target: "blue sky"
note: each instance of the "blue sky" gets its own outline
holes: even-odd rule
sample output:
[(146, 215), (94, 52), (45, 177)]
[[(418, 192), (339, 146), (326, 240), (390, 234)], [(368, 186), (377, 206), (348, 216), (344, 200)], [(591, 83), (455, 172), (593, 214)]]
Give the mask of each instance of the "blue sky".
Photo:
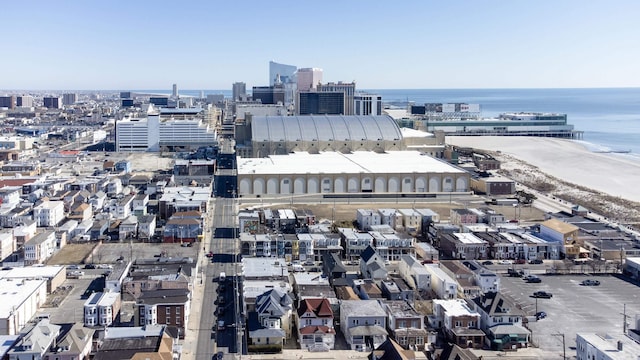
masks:
[(323, 67), (325, 81), (356, 81), (360, 89), (399, 88), (544, 88), (569, 87), (640, 87), (640, 26), (636, 17), (640, 12), (640, 1), (490, 1), (262, 1), (48, 1), (3, 1), (0, 30), (4, 34), (0, 54), (0, 89), (65, 90), (102, 89), (168, 89), (176, 82), (180, 89), (229, 89), (234, 81), (245, 81), (248, 87), (268, 84), (268, 62), (272, 60), (301, 67)]

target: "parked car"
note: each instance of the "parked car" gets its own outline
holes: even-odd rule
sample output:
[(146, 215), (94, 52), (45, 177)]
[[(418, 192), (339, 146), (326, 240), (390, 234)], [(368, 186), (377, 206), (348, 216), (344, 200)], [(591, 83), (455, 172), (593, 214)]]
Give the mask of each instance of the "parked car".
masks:
[(84, 269), (94, 269), (97, 267), (93, 264), (86, 264), (84, 267)]
[(499, 260), (498, 259), (497, 264), (504, 265), (511, 265), (513, 262), (510, 260)]
[(517, 264), (526, 264), (526, 260), (524, 259), (518, 259), (514, 262)]
[(482, 265), (493, 265), (493, 262), (489, 260), (485, 261), (484, 262), (483, 260)]
[(541, 283), (541, 279), (538, 277), (534, 275), (528, 275), (523, 278), (523, 279), (529, 283)]
[(542, 264), (544, 263), (543, 260), (539, 259), (534, 259), (529, 261), (529, 264)]
[(600, 281), (591, 279), (586, 279), (581, 282), (581, 285), (586, 286), (598, 286), (600, 285)]
[(538, 312), (534, 315), (536, 316), (536, 320), (538, 320), (546, 318), (547, 316), (546, 312), (542, 311), (540, 312)]
[(521, 270), (519, 270), (511, 269), (511, 268), (507, 270), (509, 277), (522, 277), (524, 274), (525, 273)]
[(544, 291), (537, 291), (533, 293), (533, 297), (536, 298), (544, 298), (548, 299), (552, 298), (553, 295), (551, 293)]

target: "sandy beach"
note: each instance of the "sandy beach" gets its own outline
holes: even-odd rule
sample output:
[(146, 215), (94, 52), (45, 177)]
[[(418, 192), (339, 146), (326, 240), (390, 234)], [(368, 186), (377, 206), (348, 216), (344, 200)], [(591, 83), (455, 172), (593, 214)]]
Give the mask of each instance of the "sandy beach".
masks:
[(640, 203), (640, 192), (637, 188), (640, 183), (640, 162), (625, 158), (624, 155), (591, 152), (585, 146), (578, 142), (564, 139), (527, 137), (470, 137), (447, 137), (446, 142), (450, 144), (500, 152), (528, 163), (536, 167), (541, 171), (562, 180), (589, 188), (593, 190)]

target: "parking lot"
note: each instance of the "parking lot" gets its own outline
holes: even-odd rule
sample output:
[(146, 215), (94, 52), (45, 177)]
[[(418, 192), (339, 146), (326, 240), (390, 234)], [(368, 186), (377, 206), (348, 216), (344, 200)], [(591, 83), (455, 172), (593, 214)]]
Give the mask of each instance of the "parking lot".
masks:
[[(564, 334), (567, 352), (574, 351), (576, 332), (591, 332), (615, 334), (623, 334), (623, 311), (626, 303), (626, 313), (629, 317), (627, 323), (633, 326), (636, 315), (640, 314), (640, 288), (614, 276), (560, 275), (539, 275), (542, 283), (529, 283), (518, 277), (509, 277), (505, 275), (501, 279), (501, 292), (512, 299), (529, 315), (534, 315), (536, 311), (546, 311), (547, 317), (538, 321), (532, 318), (528, 325), (532, 332), (532, 340), (535, 345), (545, 350), (562, 352), (562, 334)], [(531, 296), (536, 291), (546, 291), (553, 295), (551, 299), (538, 298), (536, 306), (536, 299)], [(600, 286), (584, 286), (580, 283), (586, 279), (595, 279), (600, 281)]]

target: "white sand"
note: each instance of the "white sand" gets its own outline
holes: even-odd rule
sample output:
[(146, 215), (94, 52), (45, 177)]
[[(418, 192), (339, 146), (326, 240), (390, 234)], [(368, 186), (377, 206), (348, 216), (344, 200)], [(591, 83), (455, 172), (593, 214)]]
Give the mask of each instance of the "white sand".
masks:
[(625, 158), (622, 154), (615, 154), (593, 153), (577, 142), (563, 139), (528, 137), (502, 137), (486, 136), (470, 137), (447, 137), (446, 142), (450, 144), (494, 151), (500, 150), (502, 153), (510, 155), (537, 167), (543, 172), (563, 180), (576, 184), (604, 193), (634, 201), (640, 202), (640, 162)]

